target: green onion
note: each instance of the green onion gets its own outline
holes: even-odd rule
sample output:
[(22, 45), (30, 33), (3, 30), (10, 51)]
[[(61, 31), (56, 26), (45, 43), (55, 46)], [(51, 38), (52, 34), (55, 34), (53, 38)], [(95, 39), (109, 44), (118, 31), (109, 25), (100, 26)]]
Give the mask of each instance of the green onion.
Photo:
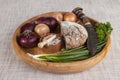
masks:
[[(63, 48), (59, 54), (55, 53), (57, 54), (45, 54), (33, 55), (28, 53), (28, 55), (38, 60), (48, 61), (53, 62), (68, 62), (82, 60), (89, 58), (95, 55), (91, 55), (89, 51), (85, 45), (74, 49), (68, 50)], [(110, 35), (113, 29), (111, 26), (112, 25), (108, 22), (106, 23), (102, 23), (96, 24), (96, 27), (95, 28), (98, 38), (99, 41), (97, 45), (97, 50), (96, 54), (100, 52), (106, 44), (108, 36), (109, 35)]]
[[(62, 53), (56, 54), (44, 54), (36, 55), (32, 55), (32, 57), (37, 59), (40, 60), (54, 62), (68, 62), (72, 61), (83, 60), (88, 58), (92, 56), (89, 54), (89, 51), (86, 46), (83, 46), (78, 48), (70, 50), (64, 50), (60, 52)], [(98, 43), (97, 46), (97, 54), (100, 50), (101, 52), (101, 50), (104, 46), (106, 43), (106, 41), (102, 41)]]

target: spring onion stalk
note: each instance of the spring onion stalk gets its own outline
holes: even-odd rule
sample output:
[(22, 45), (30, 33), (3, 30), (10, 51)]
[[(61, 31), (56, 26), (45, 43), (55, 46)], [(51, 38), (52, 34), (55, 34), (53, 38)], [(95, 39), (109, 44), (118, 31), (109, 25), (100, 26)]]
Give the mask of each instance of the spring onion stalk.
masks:
[[(56, 54), (45, 54), (33, 55), (29, 53), (27, 53), (27, 54), (35, 59), (40, 60), (46, 61), (57, 62), (68, 62), (72, 61), (83, 60), (88, 58), (92, 56), (89, 54), (89, 51), (86, 46), (82, 46), (82, 47), (70, 50), (64, 50), (60, 52), (62, 53)], [(97, 52), (101, 51), (101, 50), (106, 43), (106, 41), (102, 41), (98, 43), (97, 46)]]
[[(44, 61), (57, 62), (67, 62), (74, 61), (83, 60), (91, 57), (95, 55), (91, 55), (89, 51), (85, 45), (83, 46), (81, 46), (81, 47), (69, 50), (63, 48), (59, 54), (45, 54), (33, 55), (29, 53), (27, 53), (27, 54), (35, 59)], [(106, 43), (109, 35), (110, 35), (113, 29), (111, 26), (112, 25), (108, 22), (106, 23), (99, 23), (95, 25), (95, 27), (96, 25), (95, 30), (97, 34), (98, 39), (97, 50), (96, 54), (102, 50)]]

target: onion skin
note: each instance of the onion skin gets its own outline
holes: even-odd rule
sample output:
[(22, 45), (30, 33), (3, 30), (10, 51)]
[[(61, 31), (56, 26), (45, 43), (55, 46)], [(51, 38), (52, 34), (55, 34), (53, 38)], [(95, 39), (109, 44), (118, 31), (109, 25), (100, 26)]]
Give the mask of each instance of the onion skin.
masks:
[(24, 25), (21, 27), (20, 33), (22, 33), (27, 30), (29, 30), (34, 31), (35, 23), (28, 23)]
[(51, 15), (53, 17), (60, 23), (62, 22), (63, 18), (63, 17), (62, 13), (58, 12), (52, 12)]
[(38, 24), (37, 26), (36, 24), (34, 31), (40, 36), (45, 36), (48, 32), (49, 34), (50, 30), (49, 27), (45, 24)]
[(20, 46), (24, 48), (31, 48), (36, 47), (39, 41), (39, 38), (37, 34), (36, 33), (29, 30), (24, 31), (22, 34), (21, 33), (18, 37), (17, 35), (17, 41)]
[(51, 32), (55, 32), (57, 28), (57, 27), (59, 24), (57, 20), (55, 18), (51, 17), (41, 17), (37, 19), (36, 22), (38, 24), (45, 24), (49, 26)]
[(68, 14), (67, 12), (64, 16), (64, 21), (67, 21), (76, 22), (77, 18), (77, 16), (73, 13), (68, 12)]

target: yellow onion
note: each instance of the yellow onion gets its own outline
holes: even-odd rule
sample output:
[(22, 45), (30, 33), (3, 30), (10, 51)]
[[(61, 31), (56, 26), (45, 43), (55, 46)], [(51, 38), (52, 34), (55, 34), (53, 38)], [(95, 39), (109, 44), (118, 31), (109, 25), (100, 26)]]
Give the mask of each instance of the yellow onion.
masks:
[(64, 16), (64, 21), (68, 21), (75, 22), (77, 20), (77, 16), (73, 13), (68, 12), (68, 14), (67, 12)]
[(49, 27), (45, 24), (40, 24), (36, 25), (36, 26), (34, 30), (39, 36), (43, 36), (50, 32), (50, 31)]

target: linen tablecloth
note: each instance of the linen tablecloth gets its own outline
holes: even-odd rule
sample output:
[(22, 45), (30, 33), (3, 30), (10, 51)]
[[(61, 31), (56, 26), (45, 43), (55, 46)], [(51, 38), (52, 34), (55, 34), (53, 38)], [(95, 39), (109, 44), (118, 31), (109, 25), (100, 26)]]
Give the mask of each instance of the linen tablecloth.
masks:
[[(120, 80), (120, 37), (119, 39), (120, 33), (120, 0), (0, 0), (0, 80)], [(105, 22), (107, 21), (111, 22), (112, 25), (114, 29), (112, 34), (111, 37), (112, 42), (110, 50), (105, 58), (98, 64), (92, 68), (88, 70), (79, 73), (69, 74), (55, 74), (49, 73), (35, 69), (24, 63), (15, 53), (12, 47), (12, 43), (11, 42), (13, 34), (16, 29), (21, 23), (30, 18), (39, 14), (54, 11), (72, 11), (73, 8), (78, 7), (78, 6), (83, 8), (85, 13), (89, 16), (101, 22)]]

